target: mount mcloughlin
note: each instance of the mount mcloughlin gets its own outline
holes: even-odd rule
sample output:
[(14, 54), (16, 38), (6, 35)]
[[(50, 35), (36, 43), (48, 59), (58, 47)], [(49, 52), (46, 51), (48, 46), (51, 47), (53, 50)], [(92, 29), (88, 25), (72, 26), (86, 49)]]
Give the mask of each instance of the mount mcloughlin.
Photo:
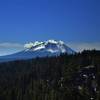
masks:
[(68, 47), (63, 41), (49, 40), (47, 41), (41, 42), (35, 41), (37, 42), (32, 42), (24, 45), (25, 49), (25, 50), (22, 51), (17, 53), (5, 56), (1, 56), (0, 58), (0, 62), (3, 62), (17, 60), (22, 60), (34, 58), (39, 57), (44, 57), (49, 56), (47, 57), (53, 56), (57, 56), (63, 53), (72, 54), (76, 53), (75, 52), (75, 51)]

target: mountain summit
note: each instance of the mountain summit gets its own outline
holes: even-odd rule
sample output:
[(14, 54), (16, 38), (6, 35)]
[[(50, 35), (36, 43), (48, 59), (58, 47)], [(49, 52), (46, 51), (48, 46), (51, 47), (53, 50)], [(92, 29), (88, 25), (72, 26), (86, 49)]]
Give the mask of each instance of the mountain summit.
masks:
[(48, 41), (38, 42), (40, 41), (32, 42), (28, 43), (24, 45), (25, 49), (25, 50), (22, 51), (14, 54), (0, 57), (0, 62), (5, 61), (19, 60), (28, 59), (39, 57), (44, 57), (49, 56), (47, 57), (53, 56), (57, 56), (63, 53), (72, 54), (76, 53), (70, 48), (62, 41), (50, 40), (46, 40)]
[(49, 40), (47, 41), (41, 42), (37, 41), (32, 43), (32, 42), (29, 43), (24, 45), (24, 46), (26, 49), (26, 51), (45, 51), (51, 53), (65, 53), (72, 54), (75, 52), (67, 46), (63, 41)]

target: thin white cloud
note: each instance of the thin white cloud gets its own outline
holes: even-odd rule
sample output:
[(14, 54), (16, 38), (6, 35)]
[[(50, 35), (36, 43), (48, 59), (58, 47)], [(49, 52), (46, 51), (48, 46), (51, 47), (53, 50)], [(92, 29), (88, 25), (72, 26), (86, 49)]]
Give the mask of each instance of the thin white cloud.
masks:
[(0, 56), (12, 54), (20, 51), (24, 49), (24, 45), (19, 43), (9, 43), (5, 42), (7, 43), (0, 43)]
[(9, 43), (5, 42), (7, 43), (0, 43), (0, 48), (23, 48), (24, 47), (23, 44), (15, 43)]
[(100, 50), (100, 42), (88, 42), (90, 43), (86, 42), (81, 43), (83, 42), (78, 42), (76, 43), (67, 43), (68, 45), (69, 46), (73, 49), (77, 51), (77, 52), (81, 51), (85, 49), (86, 50), (90, 50), (95, 49)]

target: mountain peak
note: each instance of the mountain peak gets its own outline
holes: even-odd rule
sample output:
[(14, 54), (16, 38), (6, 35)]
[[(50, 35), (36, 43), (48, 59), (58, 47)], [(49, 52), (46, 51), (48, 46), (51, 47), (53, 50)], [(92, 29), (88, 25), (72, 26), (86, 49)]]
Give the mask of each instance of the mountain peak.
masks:
[(51, 39), (49, 40), (48, 40), (45, 42), (57, 44), (58, 42), (58, 41)]
[(27, 50), (34, 51), (41, 51), (39, 50), (44, 51), (42, 50), (52, 53), (65, 53), (72, 54), (75, 52), (67, 46), (64, 42), (60, 40), (60, 41), (55, 40), (51, 39), (51, 40), (44, 41), (38, 42), (40, 41), (31, 42), (24, 45), (24, 46), (26, 50), (24, 51), (29, 51)]
[(39, 41), (31, 42), (24, 45), (24, 47), (28, 49), (34, 47), (34, 46), (43, 45), (44, 44), (45, 45), (49, 43), (52, 44), (64, 44), (64, 42), (60, 40), (60, 41), (55, 40), (51, 39), (46, 41), (40, 41), (42, 42)]
[(39, 41), (31, 42), (24, 45), (25, 49), (25, 50), (22, 51), (14, 54), (2, 57), (0, 58), (4, 60), (2, 61), (11, 61), (21, 59), (27, 59), (39, 57), (44, 57), (49, 56), (47, 57), (53, 56), (57, 56), (63, 53), (71, 54), (75, 54), (75, 52), (62, 41), (60, 40), (61, 41), (53, 40), (49, 40), (45, 41), (40, 41), (42, 42)]

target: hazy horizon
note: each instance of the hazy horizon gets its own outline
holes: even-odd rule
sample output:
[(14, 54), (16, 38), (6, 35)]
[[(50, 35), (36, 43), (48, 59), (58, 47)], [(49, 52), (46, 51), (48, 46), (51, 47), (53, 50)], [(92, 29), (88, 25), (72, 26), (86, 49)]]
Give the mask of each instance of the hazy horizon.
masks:
[[(12, 54), (23, 50), (25, 49), (24, 45), (27, 43), (34, 42), (36, 41), (29, 41), (31, 42), (21, 43), (14, 43), (8, 42), (0, 43), (0, 56)], [(66, 45), (72, 49), (77, 52), (80, 52), (84, 50), (92, 50), (93, 49), (100, 50), (100, 43), (96, 42), (87, 42), (89, 43), (85, 42), (65, 42)]]

